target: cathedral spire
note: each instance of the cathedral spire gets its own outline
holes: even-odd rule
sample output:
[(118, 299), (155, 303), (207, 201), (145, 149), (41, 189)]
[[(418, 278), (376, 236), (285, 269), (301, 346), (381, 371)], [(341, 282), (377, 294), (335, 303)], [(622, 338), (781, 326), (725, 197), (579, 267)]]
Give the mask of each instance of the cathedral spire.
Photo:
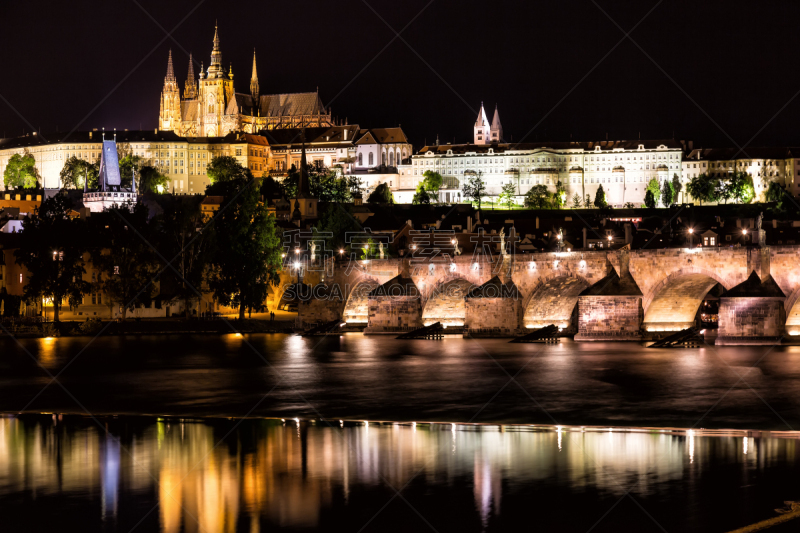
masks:
[(168, 62), (167, 75), (166, 73), (165, 81), (175, 81), (175, 78), (173, 64), (171, 49), (169, 51)]
[(491, 127), (491, 140), (494, 141), (501, 142), (503, 139), (503, 129), (499, 117), (498, 109), (496, 105), (492, 122)]
[(486, 144), (489, 142), (490, 132), (490, 127), (483, 103), (482, 101), (474, 127), (474, 144)]
[(254, 48), (253, 64), (252, 69), (252, 73), (250, 85), (250, 91), (253, 98), (253, 105), (258, 108), (258, 102), (260, 90), (257, 76), (256, 57), (255, 49)]
[(194, 73), (192, 55), (190, 52), (189, 61), (188, 72), (186, 84), (184, 92), (184, 99), (197, 99), (197, 84)]
[(208, 69), (208, 78), (221, 78), (225, 76), (224, 70), (221, 59), (220, 42), (218, 35), (218, 29), (215, 23), (215, 32), (213, 42), (213, 46), (210, 65)]

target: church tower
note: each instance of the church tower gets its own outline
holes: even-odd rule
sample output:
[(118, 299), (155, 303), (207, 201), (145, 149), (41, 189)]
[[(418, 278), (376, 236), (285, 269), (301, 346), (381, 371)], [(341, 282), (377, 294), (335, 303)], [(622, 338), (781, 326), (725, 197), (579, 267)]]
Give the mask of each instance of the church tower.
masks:
[(161, 97), (159, 124), (159, 129), (166, 131), (175, 131), (181, 135), (181, 117), (180, 94), (174, 71), (171, 50), (169, 50), (168, 66)]
[(258, 109), (259, 105), (259, 85), (257, 77), (256, 58), (256, 54), (254, 49), (252, 72), (250, 85), (250, 89), (251, 95), (253, 99), (253, 106)]
[(490, 143), (490, 127), (487, 116), (484, 109), (483, 102), (482, 102), (474, 128), (474, 144), (482, 145)]
[(301, 227), (302, 222), (308, 219), (318, 219), (317, 206), (318, 199), (312, 196), (309, 189), (309, 180), (305, 144), (305, 129), (303, 129), (301, 135), (301, 150), (300, 173), (297, 190), (297, 195), (294, 201), (294, 209), (292, 215), (292, 221), (299, 227)]
[(192, 56), (190, 52), (188, 71), (186, 83), (184, 93), (184, 99), (189, 100), (197, 98), (197, 84), (194, 73)]
[(503, 138), (503, 131), (502, 126), (500, 122), (498, 110), (497, 105), (496, 105), (492, 122), (491, 127), (491, 142), (502, 142)]
[(234, 90), (232, 78), (226, 73), (222, 64), (219, 35), (216, 25), (211, 58), (211, 62), (205, 73), (201, 73), (198, 90), (200, 127), (199, 135), (208, 137), (221, 136), (236, 129), (236, 125), (228, 123), (223, 124), (228, 103), (234, 98)]

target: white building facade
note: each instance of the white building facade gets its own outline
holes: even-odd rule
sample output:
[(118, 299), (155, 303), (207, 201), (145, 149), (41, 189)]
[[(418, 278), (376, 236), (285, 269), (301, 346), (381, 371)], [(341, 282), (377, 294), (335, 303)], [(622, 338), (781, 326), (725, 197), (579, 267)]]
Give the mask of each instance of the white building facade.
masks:
[(437, 172), (445, 178), (454, 178), (455, 188), (460, 189), (465, 179), (480, 174), (485, 183), (487, 197), (495, 197), (500, 194), (503, 185), (511, 183), (516, 186), (518, 204), (534, 185), (546, 185), (551, 192), (555, 192), (559, 181), (564, 186), (568, 206), (576, 194), (584, 201), (587, 196), (593, 201), (597, 190), (602, 185), (609, 205), (620, 207), (630, 203), (638, 206), (643, 204), (647, 183), (654, 178), (662, 182), (676, 176), (683, 182), (682, 156), (683, 148), (679, 142), (672, 140), (642, 140), (636, 141), (573, 142), (565, 143), (503, 143), (426, 146), (411, 158), (411, 164), (400, 166), (400, 185), (395, 195), (403, 199), (414, 191), (428, 169)]

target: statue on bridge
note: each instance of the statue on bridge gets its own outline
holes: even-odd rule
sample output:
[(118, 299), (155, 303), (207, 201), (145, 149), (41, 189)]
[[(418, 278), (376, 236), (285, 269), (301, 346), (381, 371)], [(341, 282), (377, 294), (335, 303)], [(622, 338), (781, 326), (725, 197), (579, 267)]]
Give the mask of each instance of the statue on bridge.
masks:
[(504, 228), (502, 228), (499, 235), (500, 243), (499, 247), (500, 251), (500, 255), (503, 256), (507, 255), (507, 253), (505, 249), (505, 235)]
[(311, 263), (313, 264), (315, 260), (315, 256), (316, 244), (313, 240), (310, 243), (310, 255)]
[(381, 242), (378, 243), (379, 253), (379, 257), (380, 259), (384, 259), (384, 252), (383, 243)]
[(756, 228), (757, 230), (761, 230), (763, 221), (763, 212), (760, 212), (756, 220)]

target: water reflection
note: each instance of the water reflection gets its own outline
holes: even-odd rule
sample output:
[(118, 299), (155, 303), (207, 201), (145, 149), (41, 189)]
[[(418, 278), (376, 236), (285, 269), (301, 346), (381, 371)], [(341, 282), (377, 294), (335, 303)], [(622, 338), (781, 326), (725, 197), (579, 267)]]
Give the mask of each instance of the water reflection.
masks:
[[(789, 472), (795, 465), (795, 440), (736, 435), (715, 437), (655, 430), (631, 432), (561, 427), (545, 430), (517, 427), (337, 422), (330, 427), (318, 422), (292, 419), (210, 423), (159, 419), (108, 420), (108, 432), (84, 418), (37, 417), (0, 419), (0, 500), (24, 492), (34, 500), (61, 495), (100, 505), (97, 520), (107, 530), (129, 530), (118, 521), (123, 514), (134, 522), (157, 504), (158, 523), (152, 527), (166, 533), (260, 531), (269, 526), (330, 529), (331, 516), (344, 509), (356, 530), (392, 496), (393, 488), (424, 486), (425, 493), (471, 487), (471, 501), (458, 500), (474, 509), (463, 529), (488, 530), (508, 511), (519, 512), (521, 507), (516, 495), (531, 490), (566, 490), (573, 494), (594, 493), (597, 500), (621, 496), (632, 487), (638, 498), (664, 501), (677, 492), (693, 494), (701, 476), (713, 474), (715, 465), (776, 466)], [(374, 489), (385, 495), (373, 502), (368, 495)], [(694, 513), (712, 512), (695, 505)]]

